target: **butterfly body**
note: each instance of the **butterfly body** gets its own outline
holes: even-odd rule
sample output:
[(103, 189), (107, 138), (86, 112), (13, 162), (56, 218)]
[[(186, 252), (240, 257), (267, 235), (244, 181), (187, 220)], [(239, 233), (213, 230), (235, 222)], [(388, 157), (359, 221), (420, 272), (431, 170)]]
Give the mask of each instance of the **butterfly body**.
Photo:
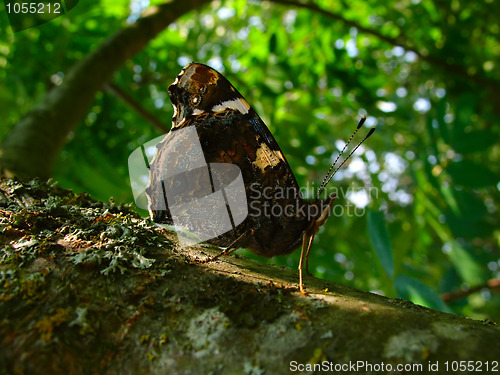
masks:
[[(225, 163), (237, 166), (244, 181), (246, 200), (243, 204), (248, 214), (243, 221), (228, 231), (210, 238), (207, 242), (233, 250), (241, 247), (249, 249), (256, 254), (268, 257), (290, 253), (302, 245), (300, 268), (300, 288), (303, 293), (302, 270), (303, 259), (308, 255), (314, 235), (328, 217), (336, 195), (308, 200), (303, 198), (294, 175), (277, 142), (262, 120), (238, 91), (220, 73), (203, 64), (193, 63), (183, 69), (169, 89), (169, 93), (174, 109), (171, 132), (157, 146), (157, 153), (150, 166), (150, 184), (146, 191), (153, 221), (164, 224), (174, 224), (165, 193), (176, 185), (190, 200), (202, 198), (207, 192), (214, 192), (229, 183), (225, 174), (217, 175), (212, 173), (207, 179), (207, 168), (200, 168), (196, 161), (190, 166), (189, 178), (164, 178), (167, 165), (183, 165), (197, 159), (196, 152), (189, 146), (176, 150), (177, 145), (182, 144), (182, 137), (177, 135), (181, 129), (195, 129), (208, 169)], [(214, 214), (209, 220), (218, 221)]]

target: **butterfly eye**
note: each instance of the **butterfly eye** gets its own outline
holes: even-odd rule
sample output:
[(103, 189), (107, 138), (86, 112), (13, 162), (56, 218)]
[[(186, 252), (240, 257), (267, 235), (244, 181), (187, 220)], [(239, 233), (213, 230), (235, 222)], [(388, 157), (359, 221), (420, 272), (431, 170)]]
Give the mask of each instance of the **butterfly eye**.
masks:
[(197, 95), (198, 96), (194, 96), (191, 101), (194, 106), (198, 105), (201, 101), (201, 97)]

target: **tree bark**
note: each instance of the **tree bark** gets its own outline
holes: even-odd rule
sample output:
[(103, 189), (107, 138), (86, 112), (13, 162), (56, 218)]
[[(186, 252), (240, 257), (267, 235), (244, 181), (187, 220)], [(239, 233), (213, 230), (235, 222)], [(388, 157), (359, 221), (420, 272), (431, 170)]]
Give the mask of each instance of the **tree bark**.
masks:
[[(334, 283), (312, 278), (305, 279), (309, 296), (305, 297), (297, 290), (297, 271), (263, 264), (236, 255), (206, 265), (193, 262), (219, 250), (202, 245), (182, 250), (171, 233), (164, 232), (132, 213), (127, 206), (98, 202), (83, 194), (79, 195), (39, 181), (0, 180), (0, 222), (2, 254), (0, 265), (0, 373), (29, 373), (71, 374), (91, 373), (114, 374), (259, 374), (318, 373), (329, 369), (333, 373), (437, 373), (468, 373), (467, 369), (456, 371), (461, 361), (491, 373), (494, 366), (499, 370), (500, 346), (500, 330), (494, 323), (477, 321), (425, 308), (400, 299), (387, 298)], [(399, 372), (397, 365), (407, 366)]]
[(43, 100), (18, 122), (0, 146), (0, 167), (4, 176), (35, 177), (48, 178), (58, 154), (68, 135), (80, 122), (92, 103), (96, 94), (112, 76), (126, 61), (144, 48), (146, 44), (171, 23), (184, 14), (209, 2), (208, 0), (173, 0), (159, 6), (150, 8), (138, 21), (116, 33), (72, 68), (66, 75), (63, 83), (47, 93)]

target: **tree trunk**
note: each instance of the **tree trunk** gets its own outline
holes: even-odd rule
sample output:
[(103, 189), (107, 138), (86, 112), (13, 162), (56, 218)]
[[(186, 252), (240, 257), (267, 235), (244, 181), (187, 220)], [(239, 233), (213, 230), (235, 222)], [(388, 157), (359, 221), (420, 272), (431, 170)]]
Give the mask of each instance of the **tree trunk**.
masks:
[(171, 23), (184, 14), (209, 2), (208, 0), (173, 0), (159, 6), (150, 8), (145, 15), (133, 24), (116, 33), (67, 72), (63, 83), (49, 91), (44, 99), (19, 121), (5, 139), (0, 147), (0, 167), (4, 176), (35, 177), (48, 178), (58, 154), (70, 132), (79, 124), (91, 105), (95, 96), (112, 76), (126, 61), (144, 48), (146, 44)]
[[(500, 348), (500, 329), (491, 322), (481, 322), (432, 310), (398, 299), (388, 298), (318, 279), (306, 278), (307, 298), (297, 290), (297, 271), (259, 263), (239, 256), (230, 256), (214, 263), (202, 264), (193, 262), (219, 250), (204, 245), (182, 250), (171, 233), (164, 232), (132, 213), (127, 206), (98, 202), (83, 194), (79, 195), (38, 181), (23, 183), (13, 180), (0, 180), (0, 221), (2, 256), (0, 266), (0, 364), (4, 373), (39, 373), (62, 374), (100, 373), (109, 374), (217, 374), (287, 374), (291, 372), (308, 373), (330, 370), (334, 373), (435, 373), (436, 366), (440, 372), (467, 373), (470, 368), (460, 371), (460, 365), (473, 366), (487, 373), (499, 368)], [(398, 365), (407, 366), (398, 372)]]

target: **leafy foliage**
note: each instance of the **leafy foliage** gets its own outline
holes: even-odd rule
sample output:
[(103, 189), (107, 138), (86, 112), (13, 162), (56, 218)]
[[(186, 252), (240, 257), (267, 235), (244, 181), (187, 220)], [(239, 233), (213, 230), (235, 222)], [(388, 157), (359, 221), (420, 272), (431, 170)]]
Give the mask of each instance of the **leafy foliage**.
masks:
[[(367, 114), (367, 124), (378, 128), (372, 139), (356, 153), (349, 165), (338, 172), (329, 190), (339, 193), (339, 205), (318, 235), (310, 259), (315, 275), (388, 295), (412, 298), (415, 302), (469, 316), (500, 320), (500, 298), (498, 291), (486, 289), (445, 305), (438, 295), (484, 284), (490, 279), (500, 277), (499, 187), (499, 130), (498, 121), (500, 45), (500, 3), (493, 1), (478, 2), (398, 1), (319, 1), (302, 6), (291, 1), (250, 2), (229, 0), (186, 15), (159, 36), (117, 73), (113, 83), (134, 98), (143, 108), (169, 127), (172, 111), (166, 90), (182, 66), (192, 61), (204, 62), (223, 72), (255, 108), (276, 137), (298, 179), (312, 193), (362, 115)], [(93, 1), (80, 2), (68, 15), (33, 29), (10, 35), (6, 16), (0, 15), (0, 68), (0, 107), (5, 123), (0, 129), (2, 138), (45, 92), (62, 80), (67, 69), (126, 23), (138, 17), (141, 1)], [(124, 102), (105, 89), (95, 100), (92, 109), (68, 140), (53, 175), (64, 186), (104, 199), (113, 196), (120, 201), (132, 201), (127, 172), (127, 158), (131, 151), (161, 133)], [(299, 253), (271, 260), (295, 268)]]

